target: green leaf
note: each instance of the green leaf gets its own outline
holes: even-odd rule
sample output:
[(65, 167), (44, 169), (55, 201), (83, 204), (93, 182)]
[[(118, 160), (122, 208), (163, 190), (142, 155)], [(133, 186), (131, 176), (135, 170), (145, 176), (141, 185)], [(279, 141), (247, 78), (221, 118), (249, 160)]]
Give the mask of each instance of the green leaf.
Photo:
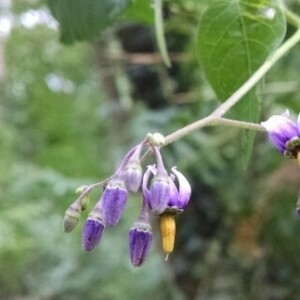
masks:
[[(197, 43), (197, 50), (201, 65), (209, 82), (221, 101), (225, 101), (228, 97), (244, 83), (265, 60), (279, 45), (285, 36), (286, 24), (284, 16), (276, 1), (266, 0), (219, 0), (212, 3), (202, 16), (199, 27)], [(233, 107), (231, 117), (237, 119), (253, 122), (257, 122), (259, 117), (260, 105), (259, 100), (253, 89), (235, 106)], [(244, 166), (246, 166), (251, 153), (254, 137), (254, 132), (243, 131), (241, 138), (241, 155)]]
[(149, 0), (133, 0), (131, 4), (125, 9), (123, 16), (124, 19), (130, 21), (146, 24), (148, 25), (153, 24), (154, 20), (154, 11)]
[(127, 5), (130, 0), (48, 0), (48, 4), (53, 15), (58, 21), (60, 25), (60, 37), (63, 43), (72, 43), (75, 41), (79, 41), (92, 40), (98, 37), (104, 29), (113, 24), (118, 18)]

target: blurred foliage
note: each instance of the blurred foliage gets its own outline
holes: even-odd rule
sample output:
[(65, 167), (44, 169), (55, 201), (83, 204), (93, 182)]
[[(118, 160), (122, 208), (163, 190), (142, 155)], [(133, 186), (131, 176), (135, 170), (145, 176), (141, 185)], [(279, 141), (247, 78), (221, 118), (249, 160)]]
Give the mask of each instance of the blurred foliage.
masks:
[[(186, 174), (193, 186), (192, 200), (186, 211), (177, 218), (178, 228), (176, 247), (168, 262), (163, 262), (157, 229), (154, 234), (156, 240), (148, 259), (141, 268), (135, 269), (130, 266), (127, 250), (128, 229), (137, 217), (140, 204), (140, 195), (131, 198), (120, 225), (106, 232), (98, 248), (92, 254), (81, 251), (80, 238), (83, 219), (72, 234), (62, 234), (61, 223), (64, 212), (75, 197), (74, 191), (77, 186), (98, 181), (110, 175), (128, 148), (145, 137), (145, 133), (159, 131), (166, 134), (208, 114), (219, 104), (196, 61), (195, 40), (199, 17), (207, 6), (208, 1), (188, 0), (166, 1), (164, 6), (166, 35), (173, 66), (167, 71), (156, 54), (151, 19), (151, 10), (145, 10), (143, 16), (137, 13), (148, 1), (132, 1), (122, 17), (122, 22), (113, 27), (92, 44), (78, 44), (64, 46), (59, 43), (59, 34), (51, 20), (28, 26), (20, 21), (24, 14), (38, 10), (46, 12), (45, 1), (14, 1), (11, 11), (14, 15), (15, 24), (10, 34), (1, 40), (5, 55), (5, 76), (1, 85), (0, 121), (1, 125), (0, 142), (0, 299), (167, 299), (211, 299), (215, 300), (238, 299), (297, 299), (300, 292), (299, 272), (300, 264), (299, 256), (300, 242), (297, 238), (300, 224), (293, 211), (300, 180), (299, 170), (292, 161), (283, 160), (267, 141), (264, 134), (257, 135), (251, 160), (247, 171), (242, 171), (238, 159), (238, 147), (239, 129), (207, 128), (166, 147), (162, 152), (168, 167), (176, 165)], [(267, 74), (262, 90), (262, 119), (289, 108), (294, 115), (300, 112), (299, 63), (298, 45)], [(299, 11), (297, 1), (289, 1), (290, 6)], [(93, 202), (99, 197), (100, 191), (95, 191), (92, 196)], [(288, 36), (294, 30), (288, 26)]]

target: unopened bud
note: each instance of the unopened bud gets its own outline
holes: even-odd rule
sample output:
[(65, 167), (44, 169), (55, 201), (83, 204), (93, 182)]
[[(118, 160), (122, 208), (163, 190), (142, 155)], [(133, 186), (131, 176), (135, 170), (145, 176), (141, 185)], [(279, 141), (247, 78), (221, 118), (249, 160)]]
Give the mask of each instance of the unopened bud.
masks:
[(173, 251), (175, 242), (176, 228), (175, 218), (173, 214), (167, 213), (163, 213), (160, 217), (160, 229), (162, 242), (162, 246), (163, 250), (167, 255)]
[(75, 202), (74, 203), (70, 205), (70, 207), (66, 210), (65, 215), (63, 221), (63, 231), (67, 233), (71, 232), (76, 226), (79, 220), (81, 213), (81, 207), (79, 203)]
[(126, 167), (125, 170), (124, 178), (125, 180), (125, 184), (128, 190), (132, 192), (137, 192), (141, 184), (142, 178), (142, 169), (141, 165), (139, 161), (135, 161), (133, 162), (129, 162)]
[(128, 194), (127, 190), (125, 187), (125, 183), (121, 180), (116, 179), (112, 179), (107, 185), (103, 193), (102, 198), (102, 203), (103, 219), (106, 226), (114, 226), (118, 223), (121, 218), (125, 208), (127, 202)]
[[(88, 206), (90, 201), (90, 197), (87, 195), (81, 200), (80, 205), (81, 203), (81, 209), (82, 211), (86, 210)], [(79, 195), (83, 193), (88, 187), (89, 186), (84, 185), (79, 187), (75, 190), (75, 193)]]
[(138, 221), (130, 228), (129, 235), (129, 252), (132, 265), (135, 267), (141, 266), (141, 265), (147, 257), (149, 250), (151, 246), (152, 238), (151, 225), (147, 222)]
[(88, 187), (87, 185), (81, 185), (83, 186), (79, 186), (75, 191), (75, 193), (79, 195), (83, 193)]
[(83, 231), (82, 234), (82, 246), (84, 250), (89, 252), (93, 250), (99, 243), (101, 239), (104, 228), (105, 227), (103, 222), (102, 219), (93, 217), (91, 213), (87, 219), (84, 225)]

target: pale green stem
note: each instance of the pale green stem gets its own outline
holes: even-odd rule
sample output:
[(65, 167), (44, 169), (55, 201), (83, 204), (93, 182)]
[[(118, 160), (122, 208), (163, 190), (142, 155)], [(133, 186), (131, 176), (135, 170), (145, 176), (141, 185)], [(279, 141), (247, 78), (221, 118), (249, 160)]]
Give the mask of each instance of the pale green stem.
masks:
[(299, 28), (300, 24), (300, 18), (288, 8), (284, 5), (284, 10), (286, 18), (288, 23), (298, 28)]
[(158, 48), (162, 57), (163, 60), (167, 67), (171, 67), (171, 64), (168, 53), (165, 39), (164, 28), (163, 19), (162, 4), (162, 0), (154, 0), (155, 21), (155, 31)]
[[(167, 145), (203, 127), (212, 125), (215, 121), (223, 116), (233, 106), (248, 92), (254, 87), (279, 59), (285, 55), (288, 51), (300, 41), (300, 28), (295, 33), (274, 52), (248, 80), (237, 90), (224, 102), (214, 111), (208, 116), (184, 127), (172, 133), (165, 137)], [(238, 123), (232, 123), (232, 126), (237, 127)], [(252, 127), (247, 129), (253, 129)]]
[(248, 122), (242, 121), (234, 120), (223, 118), (215, 118), (214, 120), (213, 118), (210, 125), (213, 126), (227, 126), (245, 129), (259, 131), (264, 132), (266, 131), (265, 127), (259, 124), (255, 123)]

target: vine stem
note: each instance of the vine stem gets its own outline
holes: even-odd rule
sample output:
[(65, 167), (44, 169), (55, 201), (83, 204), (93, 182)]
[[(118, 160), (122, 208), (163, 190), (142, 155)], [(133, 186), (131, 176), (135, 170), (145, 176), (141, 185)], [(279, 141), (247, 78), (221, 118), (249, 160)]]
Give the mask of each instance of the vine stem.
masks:
[(162, 0), (154, 0), (154, 3), (155, 29), (157, 44), (158, 47), (162, 58), (166, 66), (170, 68), (171, 64), (167, 49), (164, 31), (163, 17), (162, 4)]
[[(300, 41), (300, 28), (298, 28), (296, 32), (277, 49), (253, 74), (242, 86), (238, 89), (224, 102), (214, 111), (208, 116), (184, 127), (170, 134), (165, 137), (165, 145), (169, 144), (201, 128), (206, 126), (217, 125), (229, 125), (228, 120), (221, 118), (232, 107), (246, 94), (253, 88), (281, 57), (282, 57), (294, 46)], [(251, 127), (246, 127), (246, 122), (233, 121), (232, 119), (230, 126), (239, 127), (250, 129), (259, 130), (263, 131), (262, 126), (258, 124), (248, 123)], [(241, 126), (243, 123), (245, 127)]]

